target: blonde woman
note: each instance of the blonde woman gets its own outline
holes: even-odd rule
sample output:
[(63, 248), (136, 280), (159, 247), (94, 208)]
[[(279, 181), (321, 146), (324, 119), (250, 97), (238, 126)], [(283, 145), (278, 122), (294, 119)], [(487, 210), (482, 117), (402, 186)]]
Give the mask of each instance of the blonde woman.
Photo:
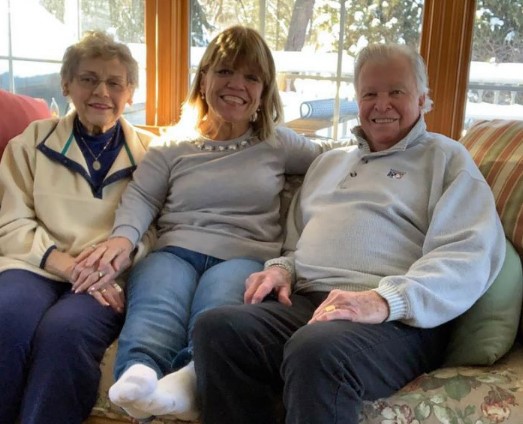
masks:
[[(220, 305), (243, 303), (245, 279), (252, 273), (262, 270), (264, 261), (280, 254), (282, 243), (279, 208), (285, 173), (303, 174), (324, 147), (279, 125), (282, 118), (282, 106), (277, 87), (273, 57), (265, 41), (255, 30), (240, 26), (234, 26), (220, 33), (209, 45), (199, 65), (193, 85), (185, 105), (181, 122), (163, 144), (152, 147), (139, 167), (118, 208), (112, 236), (86, 262), (92, 266), (100, 258), (100, 269), (110, 278), (112, 270), (103, 268), (107, 263), (119, 268), (120, 257), (126, 258), (149, 225), (157, 219), (158, 241), (154, 251), (132, 271), (128, 285), (128, 305), (126, 321), (120, 337), (115, 372), (116, 382), (109, 392), (111, 400), (137, 419), (171, 412), (182, 418), (194, 418), (197, 414), (194, 408), (195, 379), (192, 358), (192, 330), (196, 317), (206, 310)], [(177, 370), (165, 380), (157, 380)]]

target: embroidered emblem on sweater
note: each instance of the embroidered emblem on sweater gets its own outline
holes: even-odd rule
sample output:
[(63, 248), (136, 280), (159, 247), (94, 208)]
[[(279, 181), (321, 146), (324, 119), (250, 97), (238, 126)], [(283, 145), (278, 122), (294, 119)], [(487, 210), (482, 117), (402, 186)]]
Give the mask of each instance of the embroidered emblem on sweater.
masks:
[(388, 177), (396, 179), (400, 179), (407, 173), (405, 172), (399, 171), (392, 169), (391, 168), (387, 175), (387, 177)]

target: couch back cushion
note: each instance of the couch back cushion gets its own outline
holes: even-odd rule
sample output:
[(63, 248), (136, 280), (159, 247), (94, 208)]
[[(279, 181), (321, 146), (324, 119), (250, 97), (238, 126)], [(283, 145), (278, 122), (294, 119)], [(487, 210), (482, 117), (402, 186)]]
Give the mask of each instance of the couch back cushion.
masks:
[(470, 129), (461, 141), (470, 152), (482, 173), (491, 187), (496, 201), (496, 205), (507, 237), (512, 243), (523, 259), (523, 121), (502, 120), (480, 121)]
[(468, 149), (491, 187), (507, 238), (507, 247), (505, 260), (502, 270), (486, 293), (466, 312), (453, 322), (453, 329), (447, 349), (445, 365), (449, 366), (464, 365), (491, 365), (506, 353), (511, 347), (516, 337), (521, 315), (523, 287), (523, 278), (521, 256), (523, 252), (522, 202), (523, 190), (523, 122), (517, 121), (494, 120), (480, 122), (470, 129), (461, 141)]
[(0, 158), (9, 140), (22, 132), (33, 120), (48, 118), (51, 116), (49, 108), (45, 100), (33, 98), (28, 96), (10, 93), (4, 90), (0, 90)]
[(507, 238), (505, 259), (502, 269), (493, 283), (485, 293), (472, 307), (453, 322), (453, 327), (445, 356), (445, 366), (491, 365), (508, 352), (515, 341), (520, 323), (523, 292), (523, 274), (521, 261), (513, 246)]

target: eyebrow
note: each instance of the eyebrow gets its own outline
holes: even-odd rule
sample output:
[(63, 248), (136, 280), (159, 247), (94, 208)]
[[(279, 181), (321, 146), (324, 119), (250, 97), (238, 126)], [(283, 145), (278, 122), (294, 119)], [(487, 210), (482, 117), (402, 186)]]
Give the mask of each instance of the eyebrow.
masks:
[[(403, 83), (397, 83), (387, 87), (385, 91), (388, 91), (398, 89), (406, 89), (407, 85)], [(372, 91), (376, 92), (380, 91), (384, 91), (385, 90), (380, 90), (376, 87), (372, 86), (361, 86), (359, 91)]]
[[(77, 74), (82, 76), (87, 75), (94, 76), (98, 78), (100, 77), (98, 73), (94, 71), (86, 70), (84, 71), (78, 71)], [(114, 75), (108, 75), (107, 78), (112, 79), (120, 79), (124, 80), (127, 78), (124, 76), (120, 75), (116, 75), (112, 74)]]

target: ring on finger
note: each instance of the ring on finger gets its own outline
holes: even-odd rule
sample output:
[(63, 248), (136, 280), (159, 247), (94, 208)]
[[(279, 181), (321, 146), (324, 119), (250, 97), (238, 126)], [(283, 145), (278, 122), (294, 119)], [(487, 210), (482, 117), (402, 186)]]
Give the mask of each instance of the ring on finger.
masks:
[(108, 289), (104, 288), (100, 290), (100, 293), (103, 294), (108, 291), (106, 290)]
[(330, 312), (336, 310), (336, 306), (334, 305), (329, 305), (324, 308), (324, 312)]
[(114, 283), (112, 284), (115, 289), (118, 293), (121, 293), (122, 292), (122, 288), (116, 283)]

